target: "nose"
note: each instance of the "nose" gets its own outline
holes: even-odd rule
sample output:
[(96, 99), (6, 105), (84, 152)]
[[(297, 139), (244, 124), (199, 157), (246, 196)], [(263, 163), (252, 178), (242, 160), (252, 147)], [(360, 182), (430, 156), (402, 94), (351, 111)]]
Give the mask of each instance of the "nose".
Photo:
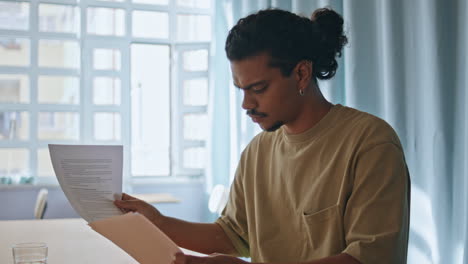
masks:
[(246, 110), (255, 109), (257, 106), (257, 104), (255, 100), (248, 92), (244, 91), (243, 94), (244, 95), (243, 97), (242, 108)]

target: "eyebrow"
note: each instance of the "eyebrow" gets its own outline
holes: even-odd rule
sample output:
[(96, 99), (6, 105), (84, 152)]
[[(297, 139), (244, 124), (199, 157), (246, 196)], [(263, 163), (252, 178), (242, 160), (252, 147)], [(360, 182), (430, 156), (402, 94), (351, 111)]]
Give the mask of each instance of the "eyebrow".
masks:
[(267, 81), (266, 80), (263, 80), (250, 84), (243, 88), (241, 87), (235, 83), (234, 82), (234, 86), (240, 89), (247, 90), (248, 90), (256, 86), (262, 85), (267, 83)]

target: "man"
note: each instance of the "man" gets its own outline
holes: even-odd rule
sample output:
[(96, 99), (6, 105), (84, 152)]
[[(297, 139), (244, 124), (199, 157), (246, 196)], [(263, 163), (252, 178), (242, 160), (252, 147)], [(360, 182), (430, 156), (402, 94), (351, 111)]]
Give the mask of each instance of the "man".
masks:
[(388, 124), (372, 115), (339, 105), (333, 105), (324, 98), (318, 86), (317, 79), (330, 79), (338, 69), (336, 60), (347, 40), (343, 33), (343, 19), (330, 9), (318, 9), (309, 20), (282, 10), (264, 10), (240, 20), (230, 32), (226, 42), (226, 50), (231, 66), (234, 83), (244, 94), (243, 106), (249, 116), (265, 130), (254, 138), (243, 152), (231, 189), (229, 201), (220, 218), (213, 224), (190, 223), (164, 216), (150, 205), (126, 195), (115, 204), (124, 209), (141, 212), (161, 229), (181, 247), (208, 254), (217, 253), (225, 254), (206, 257), (177, 256), (174, 263), (246, 263), (234, 256), (251, 256), (252, 262), (273, 263), (302, 263), (315, 264), (338, 263), (346, 264), (365, 263), (406, 263), (409, 219), (409, 177), (401, 145), (396, 134)]

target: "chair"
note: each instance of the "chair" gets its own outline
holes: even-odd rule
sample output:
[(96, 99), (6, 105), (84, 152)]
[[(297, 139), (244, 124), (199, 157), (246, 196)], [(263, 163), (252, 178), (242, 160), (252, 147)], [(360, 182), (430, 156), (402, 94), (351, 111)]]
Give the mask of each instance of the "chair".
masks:
[(210, 196), (208, 205), (210, 212), (220, 215), (221, 213), (224, 209), (227, 203), (228, 199), (229, 190), (223, 185), (216, 185), (212, 190)]
[(36, 201), (34, 212), (34, 215), (35, 219), (43, 219), (45, 212), (47, 208), (47, 202), (48, 190), (44, 188), (41, 188), (37, 196)]

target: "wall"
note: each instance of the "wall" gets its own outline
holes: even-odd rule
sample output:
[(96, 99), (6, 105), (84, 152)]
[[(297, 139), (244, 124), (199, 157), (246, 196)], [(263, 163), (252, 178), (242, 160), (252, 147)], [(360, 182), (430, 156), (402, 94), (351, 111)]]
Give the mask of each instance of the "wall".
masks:
[[(174, 203), (160, 204), (156, 205), (161, 212), (166, 215), (179, 218), (189, 221), (202, 222), (212, 218), (209, 214), (207, 208), (207, 200), (203, 182), (189, 182), (185, 183), (166, 183), (147, 185), (134, 186), (132, 191), (135, 193), (169, 193), (182, 201), (179, 203)], [(0, 185), (0, 220), (33, 219), (34, 208), (37, 194), (41, 187), (39, 186), (16, 186)], [(72, 218), (79, 217), (69, 203), (59, 186), (50, 185), (45, 187), (49, 190), (48, 201), (48, 206), (43, 218)]]

